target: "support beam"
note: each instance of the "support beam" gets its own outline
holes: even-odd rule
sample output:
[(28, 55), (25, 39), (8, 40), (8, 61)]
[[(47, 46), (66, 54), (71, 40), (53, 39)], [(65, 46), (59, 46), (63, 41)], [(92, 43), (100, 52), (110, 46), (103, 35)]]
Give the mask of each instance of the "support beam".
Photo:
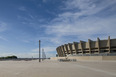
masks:
[(60, 47), (58, 47), (59, 57), (61, 57)]
[(82, 54), (84, 54), (83, 50), (82, 41), (80, 39), (80, 43), (81, 49)]
[(59, 52), (58, 48), (56, 48), (56, 49), (58, 56), (60, 55)]
[(109, 50), (109, 54), (111, 51), (111, 45), (110, 40), (110, 36), (108, 36), (108, 42)]
[(78, 54), (77, 45), (76, 44), (78, 43), (74, 42), (73, 43), (76, 54)]
[(56, 49), (58, 56), (59, 56), (57, 48)]
[(67, 56), (69, 54), (68, 49), (66, 44), (65, 43), (64, 47), (67, 53)]
[(61, 56), (63, 57), (64, 56), (61, 45), (60, 48)]
[(64, 54), (63, 51), (61, 46), (60, 45), (60, 50), (63, 58)]
[(73, 54), (71, 45), (72, 44), (68, 43), (69, 50), (71, 54)]
[(57, 50), (56, 48), (58, 55), (59, 56), (60, 56), (59, 51), (57, 46)]
[(89, 47), (89, 52), (91, 55), (91, 41), (92, 40), (88, 39)]
[(63, 55), (66, 56), (63, 44), (61, 47), (61, 48), (63, 52)]
[(60, 46), (60, 51), (61, 49), (62, 56), (64, 56), (64, 51), (62, 50), (62, 46)]
[(97, 38), (98, 46), (98, 53), (100, 53), (100, 40), (101, 39)]

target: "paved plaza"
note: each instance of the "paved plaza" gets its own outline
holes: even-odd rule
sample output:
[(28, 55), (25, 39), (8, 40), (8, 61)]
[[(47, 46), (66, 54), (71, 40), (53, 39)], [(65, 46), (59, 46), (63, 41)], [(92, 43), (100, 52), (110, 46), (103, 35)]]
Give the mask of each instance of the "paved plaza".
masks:
[(0, 77), (116, 77), (116, 61), (85, 61), (69, 62), (60, 62), (56, 61), (46, 60), (40, 63), (39, 64), (38, 60), (34, 60), (32, 61), (0, 61)]

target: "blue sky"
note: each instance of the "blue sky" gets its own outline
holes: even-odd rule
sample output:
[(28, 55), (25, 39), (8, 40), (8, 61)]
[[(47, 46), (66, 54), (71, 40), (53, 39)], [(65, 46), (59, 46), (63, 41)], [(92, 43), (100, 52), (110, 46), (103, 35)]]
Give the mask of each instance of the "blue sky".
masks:
[(55, 56), (56, 52), (56, 47), (57, 47), (63, 44), (75, 41), (79, 42), (81, 40), (87, 41), (89, 39), (94, 40), (98, 37), (101, 39), (107, 39), (108, 36), (111, 36), (111, 38), (116, 38), (116, 0), (0, 0), (0, 56), (15, 55), (19, 57), (38, 57), (38, 40), (41, 40), (42, 48), (44, 48), (47, 57)]

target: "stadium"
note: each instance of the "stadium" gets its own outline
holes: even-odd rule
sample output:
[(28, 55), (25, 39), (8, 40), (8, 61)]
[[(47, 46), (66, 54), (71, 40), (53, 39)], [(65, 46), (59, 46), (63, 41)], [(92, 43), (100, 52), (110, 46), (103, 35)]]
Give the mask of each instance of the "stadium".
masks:
[(108, 38), (108, 39), (101, 40), (98, 38), (97, 37), (97, 41), (93, 41), (89, 39), (88, 38), (88, 42), (83, 41), (70, 43), (62, 45), (56, 48), (58, 56), (61, 57), (72, 56), (70, 55), (74, 56), (72, 55), (81, 56), (105, 56), (103, 55), (108, 56), (108, 55), (111, 56), (116, 56), (116, 39), (110, 39), (110, 35)]

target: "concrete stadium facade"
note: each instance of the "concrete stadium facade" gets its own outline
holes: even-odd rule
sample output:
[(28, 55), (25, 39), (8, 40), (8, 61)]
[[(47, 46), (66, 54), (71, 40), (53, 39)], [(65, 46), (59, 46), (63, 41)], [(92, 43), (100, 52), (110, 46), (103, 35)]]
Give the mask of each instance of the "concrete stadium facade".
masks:
[(94, 54), (109, 53), (116, 53), (116, 39), (110, 39), (110, 35), (108, 38), (109, 39), (103, 40), (99, 40), (101, 39), (97, 38), (97, 41), (93, 41), (89, 39), (88, 38), (88, 42), (83, 41), (70, 43), (62, 45), (56, 48), (58, 56), (60, 57), (64, 57), (68, 55), (74, 54), (78, 54), (76, 55), (81, 54), (81, 55), (88, 54)]

